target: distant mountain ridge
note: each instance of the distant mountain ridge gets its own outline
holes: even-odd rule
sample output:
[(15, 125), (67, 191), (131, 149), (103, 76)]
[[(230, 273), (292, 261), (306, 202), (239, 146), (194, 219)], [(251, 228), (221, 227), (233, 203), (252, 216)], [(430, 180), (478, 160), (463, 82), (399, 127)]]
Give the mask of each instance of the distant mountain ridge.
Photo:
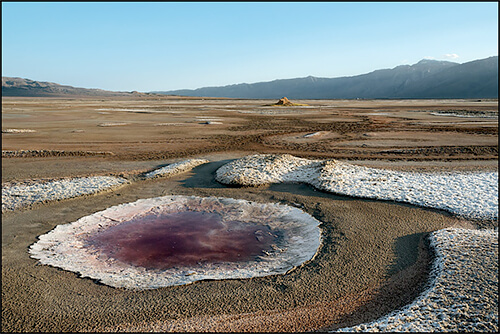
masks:
[(93, 89), (81, 88), (49, 82), (43, 82), (27, 79), (15, 77), (2, 77), (2, 96), (15, 96), (38, 97), (53, 97), (76, 96), (131, 96), (133, 92), (117, 92), (98, 89)]
[(402, 65), (389, 69), (381, 69), (365, 74), (350, 77), (324, 78), (309, 76), (304, 78), (284, 79), (250, 84), (244, 83), (218, 87), (207, 87), (191, 90), (154, 91), (147, 93), (106, 91), (108, 90), (81, 88), (15, 77), (2, 77), (2, 96), (51, 97), (80, 96), (127, 96), (156, 94), (201, 97), (246, 98), (251, 99), (278, 99), (285, 96), (291, 99), (360, 99), (461, 98), (498, 98), (498, 55), (461, 64), (447, 61), (440, 61), (424, 59), (413, 65)]
[(498, 55), (488, 58), (460, 64), (447, 61), (441, 61), (424, 59), (413, 65), (401, 65), (391, 69), (383, 69), (360, 75), (348, 77), (328, 78), (322, 78), (310, 76), (303, 78), (285, 79), (249, 84), (245, 83), (216, 87), (207, 87), (191, 90), (156, 91), (151, 93), (203, 97), (213, 97), (265, 99), (274, 99), (286, 96), (291, 99), (344, 99), (367, 98), (378, 99), (401, 98), (498, 98)]

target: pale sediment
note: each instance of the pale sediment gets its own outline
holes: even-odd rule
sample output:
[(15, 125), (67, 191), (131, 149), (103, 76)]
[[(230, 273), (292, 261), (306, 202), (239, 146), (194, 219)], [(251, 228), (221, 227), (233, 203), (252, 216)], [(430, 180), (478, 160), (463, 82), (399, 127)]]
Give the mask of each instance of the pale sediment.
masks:
[(112, 122), (108, 123), (102, 123), (97, 126), (103, 127), (107, 127), (120, 126), (128, 125), (131, 123), (121, 122)]
[(84, 195), (93, 194), (106, 190), (112, 189), (127, 183), (128, 181), (123, 178), (108, 176), (95, 176), (91, 177), (84, 177), (69, 179), (55, 180), (43, 182), (35, 182), (27, 184), (2, 185), (2, 212), (15, 210), (35, 204), (42, 203), (50, 201), (66, 199)]
[(325, 133), (320, 131), (318, 132), (310, 133), (303, 136), (305, 138), (315, 137), (320, 136), (324, 134)]
[(168, 122), (166, 123), (159, 123), (153, 124), (156, 126), (184, 126), (189, 124), (183, 123)]
[(410, 331), (439, 332), (498, 332), (498, 230), (475, 230), (452, 228), (448, 228), (434, 232), (430, 235), (431, 245), (435, 249), (436, 257), (432, 271), (428, 289), (421, 294), (413, 303), (372, 322), (351, 327), (339, 329), (338, 332), (405, 332)]
[(202, 123), (200, 124), (212, 125), (219, 124), (223, 124), (222, 122), (216, 121), (205, 121)]
[(205, 159), (190, 159), (188, 160), (182, 161), (175, 163), (170, 164), (166, 166), (152, 171), (145, 174), (146, 179), (153, 178), (163, 176), (168, 177), (188, 171), (199, 165), (204, 164), (210, 162)]
[[(93, 176), (68, 179), (41, 181), (32, 181), (23, 183), (2, 185), (2, 212), (15, 210), (35, 204), (40, 203), (77, 197), (84, 195), (95, 194), (101, 191), (112, 189), (130, 182), (123, 178), (108, 176)], [(162, 176), (169, 177), (188, 171), (197, 166), (210, 161), (203, 159), (190, 159), (185, 161), (181, 161), (152, 171), (145, 174), (145, 178), (153, 178)], [(30, 151), (17, 151), (8, 156), (23, 156), (34, 152)], [(108, 152), (86, 152), (92, 154), (107, 154)], [(36, 152), (38, 153), (55, 153), (49, 151), (45, 152)], [(8, 155), (9, 151), (3, 151), (3, 154)]]
[(394, 171), (364, 167), (334, 160), (312, 160), (295, 157), (287, 154), (281, 155), (264, 154), (244, 157), (224, 165), (217, 170), (216, 178), (220, 183), (247, 186), (255, 186), (272, 183), (291, 182), (307, 183), (321, 190), (356, 197), (399, 201), (432, 208), (442, 209), (467, 218), (498, 220), (498, 172), (468, 172), (422, 173)]
[(1, 133), (31, 133), (36, 132), (36, 130), (30, 129), (5, 129), (1, 131), (3, 132)]
[(2, 158), (25, 157), (40, 157), (63, 156), (103, 156), (114, 155), (114, 152), (98, 151), (76, 151), (54, 150), (13, 150), (15, 151), (9, 150), (2, 150)]

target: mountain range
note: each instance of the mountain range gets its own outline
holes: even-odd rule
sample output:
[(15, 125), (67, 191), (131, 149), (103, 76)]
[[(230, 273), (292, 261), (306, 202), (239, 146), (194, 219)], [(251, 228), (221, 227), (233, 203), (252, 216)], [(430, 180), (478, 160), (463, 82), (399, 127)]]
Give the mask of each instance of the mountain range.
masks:
[(360, 75), (355, 76), (332, 78), (323, 78), (310, 76), (303, 78), (285, 79), (248, 84), (244, 83), (218, 87), (207, 87), (191, 90), (157, 91), (151, 93), (174, 95), (205, 97), (249, 98), (276, 99), (285, 96), (291, 99), (354, 99), (358, 98), (369, 99), (412, 98), (498, 98), (498, 55), (484, 59), (477, 60), (461, 64), (453, 62), (424, 59), (413, 65), (401, 65), (391, 69), (383, 69)]
[(137, 92), (119, 92), (96, 89), (81, 88), (49, 82), (44, 82), (15, 77), (2, 77), (2, 96), (14, 96), (37, 97), (54, 97), (77, 96), (133, 96), (131, 95)]
[(360, 75), (334, 78), (324, 78), (309, 76), (304, 78), (284, 79), (249, 84), (245, 83), (216, 87), (207, 87), (191, 90), (155, 91), (149, 93), (108, 91), (99, 89), (80, 88), (48, 82), (43, 82), (20, 78), (10, 77), (2, 77), (2, 96), (58, 97), (71, 96), (130, 96), (146, 94), (159, 94), (198, 97), (216, 97), (254, 99), (278, 99), (285, 96), (291, 99), (411, 99), (438, 98), (498, 98), (498, 56), (486, 58), (460, 64), (453, 62), (424, 59), (413, 65), (402, 65), (389, 69), (383, 69)]

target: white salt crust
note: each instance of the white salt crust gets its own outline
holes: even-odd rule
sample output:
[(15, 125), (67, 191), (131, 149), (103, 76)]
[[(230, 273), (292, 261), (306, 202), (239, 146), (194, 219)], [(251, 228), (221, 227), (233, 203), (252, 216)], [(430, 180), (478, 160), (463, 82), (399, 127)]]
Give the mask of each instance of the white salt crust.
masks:
[(169, 177), (174, 175), (188, 171), (195, 167), (209, 162), (209, 160), (203, 159), (191, 159), (187, 160), (174, 163), (170, 164), (166, 166), (152, 171), (145, 174), (145, 178), (153, 178), (161, 176), (165, 176)]
[(189, 124), (183, 123), (157, 123), (153, 125), (158, 126), (184, 126)]
[[(57, 200), (61, 200), (76, 197), (83, 195), (94, 194), (104, 190), (112, 189), (129, 182), (123, 178), (107, 176), (96, 176), (92, 177), (86, 177), (39, 182), (28, 182), (28, 184), (6, 185), (2, 185), (2, 212), (16, 210), (34, 204)], [(188, 159), (190, 160), (181, 161), (152, 171), (145, 174), (145, 178), (153, 178), (162, 176), (166, 177), (170, 177), (180, 173), (186, 172), (199, 165), (210, 162), (208, 160), (202, 159)]]
[(108, 190), (122, 185), (128, 183), (126, 179), (117, 177), (105, 176), (95, 176), (91, 177), (84, 177), (68, 179), (56, 180), (45, 182), (35, 182), (27, 184), (11, 185), (2, 185), (2, 212), (16, 210), (28, 206), (39, 203), (76, 197), (81, 195), (94, 194), (104, 190)]
[(1, 131), (3, 132), (1, 133), (31, 133), (36, 132), (36, 130), (30, 129), (5, 129)]
[(216, 173), (216, 180), (225, 184), (235, 184), (245, 186), (254, 186), (273, 183), (290, 182), (306, 183), (324, 191), (357, 197), (390, 200), (409, 203), (432, 208), (442, 209), (467, 218), (488, 219), (498, 219), (498, 172), (457, 172), (423, 173), (394, 171), (358, 166), (334, 160), (312, 160), (295, 157), (287, 154), (279, 155), (263, 154), (244, 157), (219, 167)]
[[(139, 290), (186, 284), (205, 279), (250, 278), (285, 273), (313, 258), (320, 244), (321, 234), (318, 221), (308, 214), (296, 208), (272, 203), (264, 204), (229, 198), (184, 196), (167, 196), (147, 199), (111, 207), (107, 209), (82, 218), (72, 223), (59, 225), (50, 232), (39, 237), (39, 241), (29, 247), (31, 257), (37, 259), (42, 263), (78, 273), (83, 277), (88, 277), (113, 287)], [(144, 214), (180, 212), (185, 211), (203, 211), (221, 214), (223, 223), (234, 220), (267, 226), (273, 231), (282, 231), (283, 239), (273, 247), (273, 251), (265, 252), (254, 261), (210, 263), (193, 266), (180, 266), (164, 270), (153, 270), (130, 265), (108, 257), (97, 250), (84, 246), (88, 237), (94, 235), (98, 232)]]
[[(216, 178), (221, 183), (251, 186), (281, 182), (304, 182), (322, 190), (359, 197), (394, 200), (441, 209), (469, 218), (498, 219), (498, 172), (424, 173), (398, 172), (357, 166), (333, 160), (308, 160), (286, 155), (255, 155), (236, 160), (223, 166), (217, 171)], [(338, 330), (342, 332), (361, 331), (387, 332), (392, 331), (468, 331), (498, 331), (498, 230), (473, 230), (450, 228), (431, 233), (431, 246), (437, 252), (427, 289), (412, 304), (372, 322)]]
[(112, 122), (108, 123), (102, 123), (97, 126), (103, 127), (107, 127), (120, 126), (128, 125), (131, 123), (119, 122)]
[(498, 332), (498, 230), (474, 230), (455, 228), (449, 228), (433, 232), (430, 236), (431, 246), (435, 249), (436, 256), (427, 290), (422, 293), (413, 303), (402, 308), (372, 322), (351, 327), (340, 329), (336, 332), (406, 332), (410, 331), (435, 332)]

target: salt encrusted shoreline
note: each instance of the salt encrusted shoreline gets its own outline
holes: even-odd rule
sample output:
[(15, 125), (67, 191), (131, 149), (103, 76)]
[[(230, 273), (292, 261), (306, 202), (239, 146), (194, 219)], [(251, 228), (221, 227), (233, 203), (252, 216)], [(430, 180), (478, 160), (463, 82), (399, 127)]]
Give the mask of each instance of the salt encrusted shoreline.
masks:
[[(39, 237), (39, 241), (30, 246), (31, 257), (38, 259), (42, 263), (78, 273), (83, 277), (90, 277), (113, 287), (142, 290), (177, 285), (189, 284), (196, 281), (209, 279), (248, 278), (284, 273), (313, 258), (320, 244), (321, 233), (319, 229), (320, 222), (300, 209), (280, 204), (270, 203), (265, 204), (221, 197), (166, 196), (147, 199), (111, 207), (107, 209), (82, 218), (72, 223), (59, 225), (50, 232)], [(186, 210), (219, 213), (225, 222), (238, 221), (266, 226), (274, 232), (279, 231), (283, 239), (273, 247), (274, 250), (264, 253), (255, 260), (244, 262), (226, 262), (179, 266), (162, 270), (156, 270), (133, 266), (115, 259), (109, 258), (98, 250), (85, 246), (86, 238), (95, 234), (102, 230), (148, 213), (164, 213), (181, 212)]]
[[(60, 200), (77, 197), (83, 195), (94, 194), (101, 191), (113, 189), (119, 186), (129, 183), (129, 181), (123, 178), (108, 176), (94, 176), (92, 177), (86, 177), (36, 182), (29, 182), (22, 184), (6, 184), (2, 185), (2, 212), (12, 211), (38, 203), (44, 203), (49, 201)], [(190, 160), (181, 161), (152, 171), (145, 174), (145, 178), (153, 178), (162, 176), (168, 177), (188, 171), (197, 166), (210, 161), (203, 159), (188, 159)]]
[(195, 167), (209, 162), (209, 160), (203, 159), (191, 159), (187, 160), (174, 163), (170, 164), (166, 166), (152, 171), (145, 174), (144, 176), (149, 179), (149, 178), (153, 178), (161, 176), (165, 176), (169, 177), (174, 175), (188, 171)]
[(245, 186), (254, 186), (273, 183), (288, 182), (297, 182), (309, 184), (320, 190), (357, 197), (400, 201), (427, 207), (442, 209), (467, 218), (498, 220), (498, 172), (466, 172), (420, 173), (385, 170), (358, 166), (334, 160), (312, 160), (300, 158), (287, 154), (280, 155), (264, 154), (259, 154), (238, 159), (220, 167), (216, 173), (216, 180), (225, 184), (233, 184)]
[[(281, 182), (299, 182), (309, 184), (321, 190), (359, 197), (394, 200), (446, 210), (465, 217), (483, 219), (498, 219), (498, 172), (440, 173), (420, 173), (400, 172), (357, 166), (333, 160), (309, 160), (286, 155), (255, 155), (236, 160), (220, 167), (216, 173), (216, 178), (220, 183), (250, 186)], [(437, 253), (427, 290), (411, 304), (370, 323), (339, 329), (340, 332), (363, 331), (498, 331), (498, 230), (473, 230), (449, 228), (433, 232), (430, 236), (431, 246)]]
[(2, 185), (2, 212), (11, 211), (15, 210), (35, 204), (50, 201), (71, 198), (83, 195), (94, 194), (104, 190), (109, 190), (128, 183), (126, 179), (117, 177), (107, 176), (95, 176), (91, 177), (85, 177), (30, 183), (32, 184), (6, 185)]
[(498, 230), (474, 230), (455, 228), (448, 228), (433, 232), (430, 236), (431, 245), (435, 251), (436, 256), (427, 289), (411, 304), (406, 306), (372, 322), (351, 327), (339, 329), (338, 332), (405, 332), (409, 331), (438, 332), (498, 332)]

